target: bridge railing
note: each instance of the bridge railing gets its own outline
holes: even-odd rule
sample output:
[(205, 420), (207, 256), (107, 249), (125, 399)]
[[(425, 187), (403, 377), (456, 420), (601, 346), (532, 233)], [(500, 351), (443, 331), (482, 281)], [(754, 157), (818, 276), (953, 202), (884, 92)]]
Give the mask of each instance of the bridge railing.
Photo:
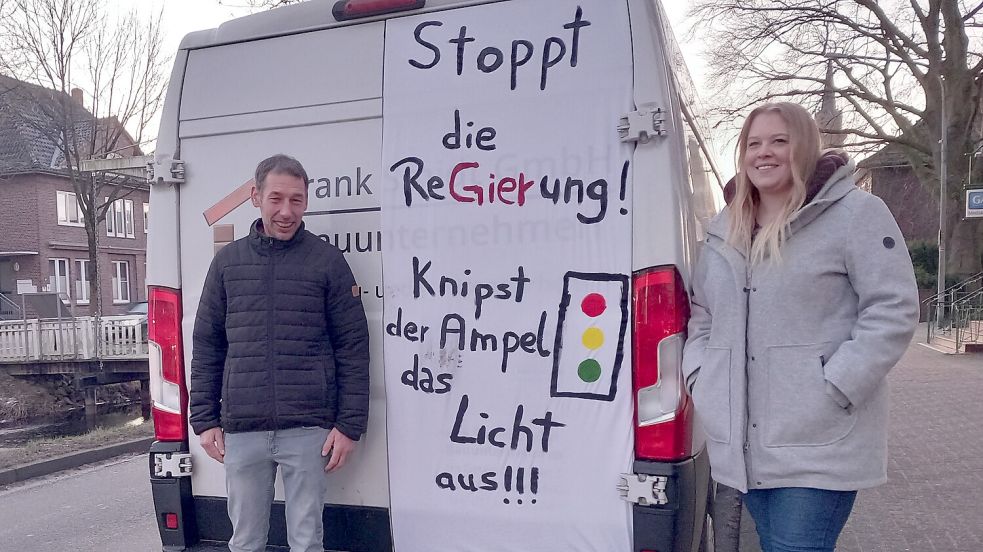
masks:
[(32, 319), (0, 322), (0, 362), (68, 360), (89, 360), (97, 358), (139, 358), (148, 355), (148, 347), (140, 316), (103, 316), (97, 332), (95, 326), (95, 318), (83, 317), (60, 319)]

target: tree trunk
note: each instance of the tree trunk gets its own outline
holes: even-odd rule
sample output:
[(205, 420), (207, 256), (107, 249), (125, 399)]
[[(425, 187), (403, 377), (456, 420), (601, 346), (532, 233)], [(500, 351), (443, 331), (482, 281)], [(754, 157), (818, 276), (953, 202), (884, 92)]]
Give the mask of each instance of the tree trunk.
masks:
[[(983, 223), (978, 219), (963, 220), (965, 213), (965, 183), (969, 181), (969, 165), (962, 160), (963, 155), (958, 154), (959, 148), (952, 148), (948, 153), (947, 176), (945, 227), (944, 233), (946, 280), (961, 279), (981, 271), (980, 251), (983, 247)], [(931, 197), (935, 198), (935, 214), (938, 218), (939, 174), (932, 168), (918, 164), (909, 155), (909, 161), (917, 177)], [(940, 152), (936, 150), (936, 162)], [(974, 173), (979, 172), (974, 166)], [(953, 149), (958, 153), (953, 155)]]
[(947, 272), (952, 278), (963, 279), (983, 270), (983, 227), (983, 222), (979, 219), (962, 219), (965, 212), (964, 202), (960, 202), (954, 207), (960, 209), (949, 217), (949, 224), (953, 226), (947, 243)]
[(96, 335), (96, 357), (99, 361), (100, 372), (103, 368), (102, 357), (101, 320), (103, 312), (103, 296), (101, 284), (101, 277), (100, 258), (98, 252), (99, 237), (98, 226), (94, 229), (94, 235), (90, 241), (91, 247), (94, 251), (94, 254), (92, 263), (94, 267), (93, 276), (96, 292), (93, 298), (95, 306), (93, 314), (94, 324), (94, 328)]
[(89, 277), (90, 295), (90, 303), (92, 307), (93, 327), (93, 342), (95, 349), (95, 358), (101, 361), (102, 351), (100, 334), (103, 303), (101, 281), (101, 272), (98, 251), (99, 238), (98, 223), (86, 224), (86, 229), (88, 236), (88, 247), (90, 271)]

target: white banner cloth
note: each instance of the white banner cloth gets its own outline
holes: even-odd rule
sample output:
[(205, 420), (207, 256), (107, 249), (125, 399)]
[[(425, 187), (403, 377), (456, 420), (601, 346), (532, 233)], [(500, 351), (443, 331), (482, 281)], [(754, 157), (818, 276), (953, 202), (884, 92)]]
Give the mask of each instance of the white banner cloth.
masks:
[(382, 214), (384, 235), (385, 352), (392, 524), (397, 552), (628, 551), (631, 545), (631, 510), (617, 493), (618, 475), (631, 470), (633, 436), (629, 328), (631, 249), (631, 147), (619, 142), (618, 119), (632, 109), (632, 57), (625, 2), (551, 0), (498, 3), (391, 20), (386, 27)]

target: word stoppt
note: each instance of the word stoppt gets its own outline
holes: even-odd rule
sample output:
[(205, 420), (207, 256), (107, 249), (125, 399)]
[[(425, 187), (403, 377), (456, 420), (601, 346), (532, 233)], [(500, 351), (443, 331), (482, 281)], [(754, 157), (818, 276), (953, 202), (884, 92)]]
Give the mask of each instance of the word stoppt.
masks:
[[(539, 64), (539, 90), (546, 90), (549, 71), (567, 58), (571, 68), (577, 67), (581, 30), (591, 25), (591, 21), (583, 20), (583, 10), (578, 6), (572, 21), (563, 25), (564, 37), (552, 36), (545, 39), (538, 49), (532, 41), (519, 38), (512, 40), (508, 54), (508, 68), (510, 72), (510, 90), (516, 90), (521, 69), (528, 64), (537, 56), (537, 60), (533, 65)], [(461, 77), (467, 64), (484, 73), (491, 73), (504, 68), (506, 52), (495, 46), (486, 46), (478, 50), (479, 44), (469, 47), (469, 43), (477, 42), (478, 38), (469, 35), (467, 25), (461, 25), (456, 36), (445, 41), (456, 51), (456, 74)], [(430, 52), (420, 54), (421, 58), (414, 57), (407, 60), (411, 66), (424, 70), (436, 67), (444, 57), (440, 46), (444, 41), (438, 37), (443, 21), (424, 21), (414, 29), (415, 42)]]

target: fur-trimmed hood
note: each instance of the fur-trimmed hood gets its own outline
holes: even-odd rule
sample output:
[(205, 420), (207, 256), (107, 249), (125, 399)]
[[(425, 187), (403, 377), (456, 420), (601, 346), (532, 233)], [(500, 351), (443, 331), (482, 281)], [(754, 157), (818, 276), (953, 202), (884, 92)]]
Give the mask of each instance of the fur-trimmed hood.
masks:
[[(837, 170), (849, 163), (849, 159), (845, 152), (838, 150), (827, 150), (820, 158), (807, 186), (807, 193), (804, 205), (809, 204), (819, 192), (823, 186)], [(736, 176), (730, 179), (725, 186), (723, 191), (725, 202), (729, 205), (736, 194)]]

